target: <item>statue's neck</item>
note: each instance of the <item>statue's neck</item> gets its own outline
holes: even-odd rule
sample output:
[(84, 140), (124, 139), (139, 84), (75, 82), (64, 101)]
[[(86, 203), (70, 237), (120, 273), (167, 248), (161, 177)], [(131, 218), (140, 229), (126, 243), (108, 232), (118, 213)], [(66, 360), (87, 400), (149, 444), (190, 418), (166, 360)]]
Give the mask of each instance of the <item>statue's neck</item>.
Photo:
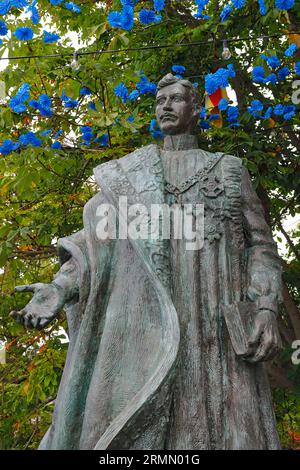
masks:
[(178, 135), (167, 135), (164, 139), (164, 150), (185, 150), (198, 148), (198, 143), (196, 135), (188, 134), (180, 134)]

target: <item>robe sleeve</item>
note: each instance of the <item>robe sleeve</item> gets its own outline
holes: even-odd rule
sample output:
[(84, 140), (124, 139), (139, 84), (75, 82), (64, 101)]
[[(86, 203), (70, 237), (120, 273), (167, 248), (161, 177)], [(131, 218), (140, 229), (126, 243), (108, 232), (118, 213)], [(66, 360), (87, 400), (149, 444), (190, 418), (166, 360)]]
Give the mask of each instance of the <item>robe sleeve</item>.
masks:
[(52, 283), (58, 288), (63, 290), (64, 294), (65, 302), (66, 303), (78, 298), (79, 294), (79, 277), (77, 267), (75, 262), (72, 257), (64, 263), (63, 263), (60, 269), (56, 274)]
[(246, 292), (248, 299), (255, 302), (258, 310), (263, 309), (267, 309), (277, 313), (278, 305), (281, 301), (281, 275), (282, 269), (281, 260), (277, 252), (277, 248), (272, 236), (271, 230), (266, 222), (262, 205), (258, 197), (253, 188), (248, 171), (243, 166), (242, 173), (242, 196), (243, 226), (246, 243), (247, 257), (247, 271)]

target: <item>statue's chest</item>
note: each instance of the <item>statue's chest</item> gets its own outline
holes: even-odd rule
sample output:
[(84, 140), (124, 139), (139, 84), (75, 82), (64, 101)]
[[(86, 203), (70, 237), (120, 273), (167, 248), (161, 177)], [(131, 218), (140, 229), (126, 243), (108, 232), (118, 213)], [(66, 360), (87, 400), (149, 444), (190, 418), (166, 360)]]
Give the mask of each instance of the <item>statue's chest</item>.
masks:
[(207, 160), (200, 165), (194, 165), (194, 171), (190, 176), (186, 177), (186, 166), (181, 173), (179, 165), (177, 168), (175, 178), (172, 178), (172, 182), (166, 179), (172, 177), (172, 171), (169, 171), (165, 179), (165, 201), (169, 206), (178, 205), (182, 208), (182, 211), (188, 207), (192, 210), (193, 215), (196, 216), (200, 204), (204, 207), (204, 237), (210, 242), (220, 239), (224, 230), (225, 220), (232, 218), (230, 200), (228, 196), (228, 182), (224, 176), (221, 163), (222, 154), (217, 154), (215, 158)]

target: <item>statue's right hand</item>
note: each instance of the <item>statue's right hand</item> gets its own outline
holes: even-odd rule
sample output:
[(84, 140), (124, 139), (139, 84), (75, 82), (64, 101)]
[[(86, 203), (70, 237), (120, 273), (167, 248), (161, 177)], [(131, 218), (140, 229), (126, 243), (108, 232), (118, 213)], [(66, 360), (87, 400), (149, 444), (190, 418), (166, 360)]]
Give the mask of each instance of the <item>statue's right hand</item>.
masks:
[(63, 306), (64, 302), (63, 295), (60, 289), (55, 284), (49, 284), (37, 283), (30, 285), (22, 285), (15, 288), (15, 292), (32, 292), (34, 295), (28, 304), (20, 311), (12, 311), (10, 314), (14, 319), (28, 328), (33, 327), (39, 329), (41, 329), (48, 325), (57, 315)]

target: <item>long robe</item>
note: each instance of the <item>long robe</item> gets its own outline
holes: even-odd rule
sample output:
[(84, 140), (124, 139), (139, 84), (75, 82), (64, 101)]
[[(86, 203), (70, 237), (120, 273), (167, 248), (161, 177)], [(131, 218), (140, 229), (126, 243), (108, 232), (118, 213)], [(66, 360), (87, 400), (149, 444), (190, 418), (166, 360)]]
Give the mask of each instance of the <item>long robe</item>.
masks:
[[(149, 239), (101, 240), (97, 238), (97, 209), (101, 203), (110, 203), (118, 209), (119, 196), (127, 196), (129, 204), (143, 203), (148, 208), (152, 204), (170, 203), (165, 192), (165, 177), (187, 176), (219, 155), (196, 149), (183, 152), (185, 163), (179, 170), (157, 146), (150, 145), (120, 159), (100, 165), (95, 170), (95, 178), (102, 190), (86, 204), (83, 217), (84, 229), (76, 234), (61, 240), (58, 245), (62, 266), (54, 282), (73, 293), (67, 306), (70, 342), (67, 359), (56, 402), (52, 425), (40, 445), (42, 449), (278, 449), (279, 445), (268, 381), (263, 363), (249, 363), (236, 356), (231, 344), (220, 306), (249, 298), (258, 308), (265, 308), (275, 311), (279, 299), (281, 270), (280, 263), (270, 231), (264, 219), (262, 208), (239, 158), (225, 155), (210, 173), (218, 180), (217, 197), (204, 185), (196, 184), (183, 194), (184, 202), (202, 202), (205, 207), (205, 240), (202, 250), (185, 251), (184, 240), (155, 240)], [(118, 213), (120, 223), (124, 214)]]

